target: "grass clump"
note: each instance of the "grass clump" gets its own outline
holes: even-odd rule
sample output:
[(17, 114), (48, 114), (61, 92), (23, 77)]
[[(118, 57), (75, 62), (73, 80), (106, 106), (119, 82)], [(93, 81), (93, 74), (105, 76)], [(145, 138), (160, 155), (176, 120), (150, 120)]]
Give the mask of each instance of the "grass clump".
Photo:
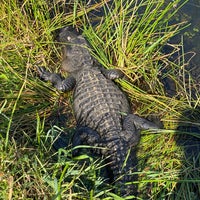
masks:
[[(117, 68), (123, 71), (127, 76), (129, 80), (118, 82), (123, 90), (127, 92), (133, 105), (134, 112), (145, 117), (157, 113), (163, 122), (165, 129), (156, 133), (148, 131), (142, 133), (141, 141), (138, 150), (138, 188), (139, 194), (138, 199), (198, 199), (198, 194), (193, 191), (199, 191), (199, 156), (195, 156), (196, 160), (188, 157), (184, 146), (178, 143), (178, 137), (192, 134), (193, 138), (199, 137), (197, 133), (199, 125), (196, 121), (198, 117), (199, 96), (195, 91), (195, 83), (185, 69), (186, 64), (183, 56), (180, 52), (182, 44), (170, 44), (168, 40), (182, 29), (183, 23), (173, 24), (171, 20), (181, 6), (180, 1), (167, 2), (150, 0), (146, 1), (123, 0), (103, 1), (93, 4), (83, 1), (70, 1), (66, 4), (62, 1), (53, 1), (51, 4), (44, 0), (29, 1), (3, 0), (0, 9), (1, 13), (0, 34), (1, 41), (0, 70), (1, 99), (0, 106), (0, 198), (6, 199), (121, 199), (111, 192), (112, 186), (108, 185), (101, 174), (104, 163), (86, 154), (75, 159), (71, 156), (70, 141), (67, 149), (56, 152), (52, 147), (55, 139), (54, 135), (58, 135), (62, 132), (51, 120), (61, 116), (60, 112), (65, 114), (64, 123), (58, 127), (67, 127), (67, 132), (72, 132), (75, 124), (71, 107), (72, 101), (71, 94), (61, 94), (46, 83), (41, 82), (37, 77), (35, 65), (43, 65), (54, 71), (58, 71), (61, 62), (60, 46), (56, 41), (57, 30), (65, 26), (72, 25), (77, 29), (81, 30), (91, 45), (91, 52), (98, 61), (107, 68)], [(167, 79), (174, 83), (175, 92), (171, 95), (167, 94), (165, 80)], [(195, 127), (192, 133), (178, 127)], [(101, 14), (94, 18), (96, 9), (101, 9)], [(167, 53), (163, 51), (163, 46), (171, 48)], [(170, 60), (173, 55), (178, 55), (175, 61)]]

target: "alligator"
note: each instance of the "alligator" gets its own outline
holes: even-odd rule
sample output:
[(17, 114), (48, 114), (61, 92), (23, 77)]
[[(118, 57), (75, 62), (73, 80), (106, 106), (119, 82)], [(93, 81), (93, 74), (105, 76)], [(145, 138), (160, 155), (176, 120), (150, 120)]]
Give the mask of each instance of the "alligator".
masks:
[[(73, 147), (82, 144), (86, 145), (102, 147), (101, 154), (108, 160), (110, 169), (113, 174), (116, 190), (121, 196), (131, 195), (136, 193), (136, 188), (134, 184), (131, 184), (134, 180), (130, 173), (134, 171), (135, 164), (133, 159), (129, 159), (130, 149), (135, 149), (140, 140), (140, 131), (148, 129), (158, 129), (158, 126), (148, 120), (131, 113), (131, 111), (127, 96), (122, 91), (113, 80), (120, 78), (123, 78), (124, 74), (119, 69), (106, 69), (100, 65), (96, 64), (96, 60), (92, 57), (89, 45), (84, 36), (68, 29), (67, 27), (61, 30), (59, 36), (59, 40), (62, 44), (63, 59), (62, 62), (62, 69), (70, 75), (66, 78), (64, 78), (59, 74), (50, 72), (43, 67), (39, 66), (37, 68), (40, 78), (46, 81), (50, 81), (54, 87), (63, 92), (69, 91), (74, 89), (73, 96), (73, 106), (75, 117), (77, 124), (76, 130), (73, 137)], [(130, 184), (126, 184), (124, 183), (130, 182)]]

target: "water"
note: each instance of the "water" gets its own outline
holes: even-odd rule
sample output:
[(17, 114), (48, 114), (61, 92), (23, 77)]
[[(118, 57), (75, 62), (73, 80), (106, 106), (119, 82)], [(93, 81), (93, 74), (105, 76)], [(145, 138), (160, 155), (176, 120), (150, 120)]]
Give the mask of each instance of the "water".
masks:
[(193, 76), (197, 81), (200, 77), (200, 0), (189, 0), (178, 13), (178, 17), (180, 21), (188, 21), (189, 24), (190, 22), (190, 26), (181, 32), (178, 37), (183, 36), (184, 48), (184, 50), (187, 55), (187, 59), (190, 60), (188, 68)]
[[(178, 12), (175, 17), (174, 21), (179, 22), (188, 22), (186, 23), (191, 25), (179, 33), (180, 34), (171, 40), (175, 43), (180, 43), (181, 41), (182, 36), (183, 38), (184, 50), (186, 54), (186, 62), (188, 62), (189, 63), (188, 68), (194, 78), (198, 81), (198, 78), (200, 78), (200, 26), (200, 0), (189, 0)], [(90, 17), (94, 19), (94, 15), (97, 16), (102, 16), (104, 12), (103, 13), (103, 9), (99, 9), (98, 11), (92, 12)], [(88, 5), (94, 4), (97, 2), (101, 2), (98, 0), (90, 0), (88, 4)], [(111, 7), (112, 3), (112, 0), (108, 3)], [(93, 21), (93, 25), (95, 25), (95, 21), (94, 23)], [(98, 23), (98, 19), (97, 21), (96, 23)], [(184, 2), (183, 0), (182, 3)]]

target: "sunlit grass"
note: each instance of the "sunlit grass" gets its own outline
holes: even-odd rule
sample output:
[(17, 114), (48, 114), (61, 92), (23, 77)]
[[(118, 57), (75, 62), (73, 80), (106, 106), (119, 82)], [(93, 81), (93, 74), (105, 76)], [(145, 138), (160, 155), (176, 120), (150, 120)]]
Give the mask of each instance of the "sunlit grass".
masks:
[[(129, 79), (118, 81), (124, 91), (126, 91), (134, 108), (134, 112), (144, 117), (155, 115), (161, 119), (165, 129), (157, 132), (144, 131), (138, 149), (138, 194), (138, 199), (198, 199), (198, 195), (193, 192), (194, 185), (199, 192), (199, 175), (197, 165), (199, 159), (190, 162), (186, 157), (182, 147), (177, 144), (176, 136), (184, 135), (183, 131), (177, 129), (180, 124), (199, 126), (194, 117), (187, 116), (185, 112), (189, 110), (193, 112), (198, 108), (200, 99), (198, 93), (194, 93), (196, 89), (194, 82), (185, 68), (186, 64), (184, 58), (182, 44), (170, 44), (170, 38), (179, 32), (186, 24), (184, 23), (174, 24), (171, 20), (181, 5), (179, 0), (168, 3), (161, 1), (140, 1), (130, 0), (126, 1), (114, 0), (111, 8), (108, 1), (102, 1), (93, 5), (87, 5), (82, 1), (75, 1), (66, 5), (69, 13), (65, 13), (64, 1), (54, 1), (48, 4), (45, 0), (27, 1), (20, 3), (14, 0), (7, 1), (3, 0), (0, 9), (1, 14), (0, 23), (1, 52), (0, 57), (0, 83), (1, 87), (0, 102), (0, 199), (121, 199), (112, 193), (112, 186), (106, 182), (100, 172), (105, 164), (100, 158), (94, 158), (89, 155), (84, 155), (76, 158), (72, 158), (70, 145), (64, 150), (56, 152), (52, 147), (55, 140), (55, 136), (61, 133), (61, 127), (71, 134), (75, 125), (72, 110), (72, 98), (71, 93), (61, 94), (52, 88), (48, 83), (44, 83), (37, 78), (35, 65), (45, 65), (49, 70), (59, 72), (61, 61), (60, 45), (56, 40), (57, 31), (64, 26), (71, 25), (80, 30), (88, 40), (91, 47), (91, 52), (98, 61), (106, 68), (117, 68), (123, 71)], [(174, 81), (176, 93), (172, 97), (166, 96), (165, 84), (161, 81), (167, 77)], [(66, 124), (59, 128), (55, 126), (52, 120), (63, 111), (57, 109), (64, 106), (66, 117)], [(89, 12), (102, 7), (103, 16), (96, 17), (100, 21), (94, 26)], [(163, 45), (172, 47), (170, 52), (163, 52)], [(179, 54), (176, 61), (171, 61), (169, 57), (175, 54)], [(199, 137), (197, 133), (186, 133)]]

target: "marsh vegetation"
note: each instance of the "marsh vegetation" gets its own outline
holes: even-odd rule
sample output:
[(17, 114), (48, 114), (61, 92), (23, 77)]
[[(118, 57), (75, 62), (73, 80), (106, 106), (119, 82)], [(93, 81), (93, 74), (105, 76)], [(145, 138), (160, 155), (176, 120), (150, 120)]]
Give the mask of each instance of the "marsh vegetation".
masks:
[[(144, 117), (160, 118), (164, 128), (156, 132), (143, 131), (137, 154), (138, 160), (138, 180), (134, 182), (138, 185), (138, 199), (199, 199), (200, 183), (199, 153), (192, 140), (199, 140), (199, 94), (195, 84), (186, 68), (187, 64), (184, 58), (184, 44), (170, 44), (169, 39), (178, 34), (180, 30), (187, 26), (187, 22), (172, 23), (172, 19), (182, 5), (179, 0), (171, 1), (166, 5), (165, 1), (149, 0), (143, 1), (127, 0), (99, 1), (93, 4), (88, 4), (84, 1), (70, 1), (66, 4), (62, 1), (29, 0), (25, 1), (9, 0), (3, 0), (0, 9), (0, 36), (1, 40), (0, 69), (0, 83), (1, 89), (0, 100), (0, 199), (123, 199), (112, 193), (112, 185), (107, 184), (100, 172), (105, 163), (99, 159), (86, 154), (75, 158), (71, 156), (70, 136), (68, 148), (55, 151), (53, 145), (56, 136), (63, 130), (71, 134), (75, 125), (72, 109), (72, 98), (71, 93), (63, 94), (53, 89), (50, 84), (40, 81), (37, 75), (35, 65), (45, 66), (51, 71), (58, 72), (61, 64), (61, 55), (60, 46), (56, 39), (59, 29), (66, 26), (72, 26), (83, 34), (87, 39), (91, 47), (91, 52), (98, 62), (107, 68), (118, 68), (126, 74), (128, 80), (119, 80), (118, 84), (128, 94), (134, 113)], [(190, 135), (192, 149), (196, 149), (194, 154), (186, 152), (184, 141), (188, 140)], [(101, 9), (101, 14), (95, 17), (97, 9)], [(58, 117), (65, 123), (56, 122)], [(184, 142), (179, 142), (180, 136)]]

